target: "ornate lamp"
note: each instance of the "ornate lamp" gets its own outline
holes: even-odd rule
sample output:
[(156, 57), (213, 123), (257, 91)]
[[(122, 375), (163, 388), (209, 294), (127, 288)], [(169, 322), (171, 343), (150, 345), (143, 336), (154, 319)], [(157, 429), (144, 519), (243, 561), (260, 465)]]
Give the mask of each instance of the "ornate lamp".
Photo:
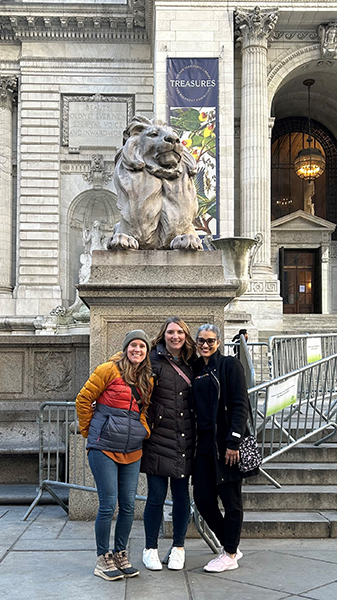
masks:
[(311, 146), (313, 139), (311, 136), (311, 127), (310, 104), (310, 89), (316, 80), (308, 79), (302, 83), (308, 88), (308, 136), (307, 141), (309, 145), (308, 147), (301, 150), (298, 154), (294, 162), (294, 168), (296, 173), (299, 177), (308, 181), (311, 181), (318, 178), (325, 171), (325, 159), (319, 149)]

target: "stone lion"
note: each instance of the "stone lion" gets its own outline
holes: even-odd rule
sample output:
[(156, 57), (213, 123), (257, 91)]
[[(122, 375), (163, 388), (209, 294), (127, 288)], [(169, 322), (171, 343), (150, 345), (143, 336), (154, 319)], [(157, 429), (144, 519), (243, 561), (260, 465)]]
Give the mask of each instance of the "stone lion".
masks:
[(145, 117), (134, 117), (124, 133), (124, 144), (116, 156), (114, 178), (117, 194), (117, 205), (121, 213), (121, 218), (114, 228), (114, 233), (108, 244), (109, 249), (131, 248), (136, 249), (167, 249), (202, 250), (202, 244), (193, 225), (193, 221), (196, 216), (198, 207), (195, 188), (192, 178), (196, 173), (196, 161), (181, 143), (177, 134), (170, 127), (153, 123)]

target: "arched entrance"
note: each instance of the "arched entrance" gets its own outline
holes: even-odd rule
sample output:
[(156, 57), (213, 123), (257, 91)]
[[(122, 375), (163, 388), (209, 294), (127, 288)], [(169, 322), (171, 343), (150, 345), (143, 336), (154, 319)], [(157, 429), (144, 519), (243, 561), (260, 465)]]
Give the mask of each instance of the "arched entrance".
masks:
[[(308, 119), (304, 117), (287, 117), (276, 121), (273, 129), (272, 144), (272, 182), (271, 205), (272, 218), (279, 218), (297, 210), (305, 210), (304, 200), (308, 183), (298, 178), (293, 169), (293, 161), (301, 144), (304, 145), (308, 132)], [(323, 125), (312, 119), (312, 135), (315, 145), (322, 150), (326, 160), (326, 171), (320, 178), (315, 181), (315, 195), (314, 200), (315, 212), (317, 216), (337, 224), (337, 205), (336, 201), (337, 193), (337, 142), (333, 134)], [(335, 232), (332, 239), (337, 239)]]
[(112, 234), (115, 223), (119, 220), (119, 211), (116, 204), (117, 198), (115, 194), (107, 190), (97, 190), (93, 189), (82, 193), (74, 199), (69, 208), (68, 215), (68, 246), (69, 250), (68, 263), (68, 275), (67, 279), (68, 285), (67, 297), (70, 305), (75, 301), (75, 286), (79, 281), (79, 273), (81, 265), (80, 258), (84, 251), (83, 232), (90, 232), (95, 221), (99, 222), (102, 231), (105, 237), (109, 238)]

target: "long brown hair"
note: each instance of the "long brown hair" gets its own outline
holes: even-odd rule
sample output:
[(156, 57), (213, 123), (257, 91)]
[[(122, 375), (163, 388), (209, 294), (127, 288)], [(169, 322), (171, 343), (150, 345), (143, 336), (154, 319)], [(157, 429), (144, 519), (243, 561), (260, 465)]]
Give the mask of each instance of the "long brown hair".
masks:
[(189, 362), (191, 358), (196, 358), (196, 346), (194, 341), (190, 334), (190, 330), (188, 326), (183, 319), (177, 316), (172, 316), (167, 319), (161, 328), (157, 336), (153, 339), (152, 343), (151, 348), (155, 348), (159, 344), (163, 344), (166, 348), (165, 339), (165, 333), (168, 326), (172, 323), (176, 323), (184, 332), (186, 336), (185, 342), (182, 348), (181, 352), (181, 356), (185, 363)]
[(143, 406), (146, 413), (150, 403), (150, 398), (152, 390), (152, 387), (150, 379), (152, 374), (152, 370), (148, 348), (146, 358), (138, 365), (133, 365), (127, 356), (127, 347), (123, 352), (121, 358), (116, 363), (118, 366), (123, 380), (129, 385), (134, 385), (139, 389)]

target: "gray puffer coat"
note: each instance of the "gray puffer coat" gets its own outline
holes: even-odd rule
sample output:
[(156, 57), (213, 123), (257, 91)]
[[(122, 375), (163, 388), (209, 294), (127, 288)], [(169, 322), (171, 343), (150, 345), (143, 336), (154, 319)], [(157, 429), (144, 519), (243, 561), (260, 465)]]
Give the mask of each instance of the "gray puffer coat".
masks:
[[(193, 411), (191, 403), (190, 387), (183, 377), (179, 375), (171, 364), (174, 360), (163, 345), (158, 345), (150, 354), (151, 362), (155, 379), (154, 388), (148, 413), (148, 422), (151, 429), (151, 435), (149, 439), (144, 441), (141, 471), (147, 473), (176, 478), (188, 477), (192, 470), (192, 461), (194, 446), (194, 426)], [(182, 361), (177, 364), (191, 381), (193, 374), (191, 367)]]

